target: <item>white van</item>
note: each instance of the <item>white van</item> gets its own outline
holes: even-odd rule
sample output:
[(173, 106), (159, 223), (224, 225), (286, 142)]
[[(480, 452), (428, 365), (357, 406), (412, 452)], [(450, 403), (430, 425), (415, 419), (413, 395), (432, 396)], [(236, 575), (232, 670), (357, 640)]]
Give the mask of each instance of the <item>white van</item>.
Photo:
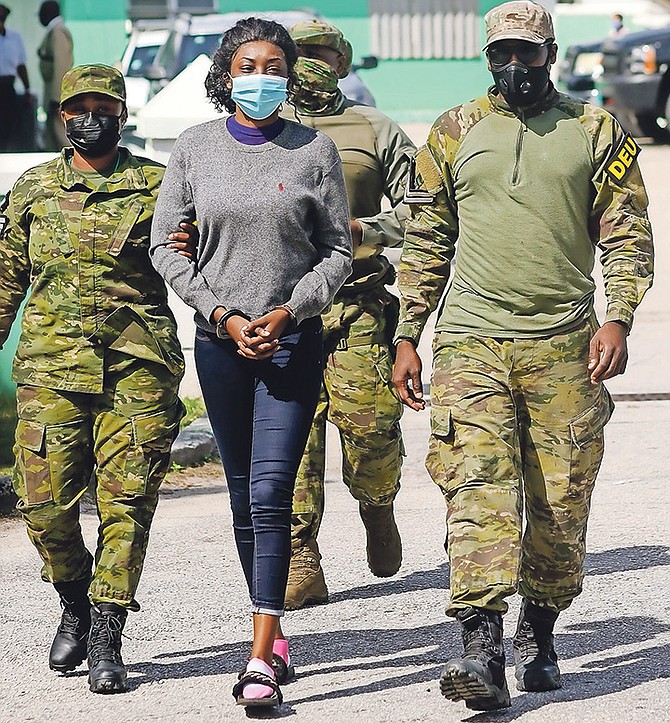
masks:
[(119, 67), (125, 78), (128, 114), (127, 128), (132, 131), (136, 126), (136, 114), (145, 105), (151, 94), (151, 81), (144, 76), (144, 70), (154, 64), (156, 55), (169, 37), (168, 20), (161, 21), (146, 21), (138, 24), (133, 28), (121, 60)]

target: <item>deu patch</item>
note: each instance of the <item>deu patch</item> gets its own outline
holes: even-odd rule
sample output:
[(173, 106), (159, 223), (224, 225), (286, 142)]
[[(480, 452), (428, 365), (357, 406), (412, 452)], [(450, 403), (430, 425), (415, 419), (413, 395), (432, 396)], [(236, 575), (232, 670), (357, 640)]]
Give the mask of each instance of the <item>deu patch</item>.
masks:
[(626, 176), (640, 152), (641, 149), (631, 135), (627, 133), (618, 147), (606, 164), (606, 173), (616, 182), (621, 181)]

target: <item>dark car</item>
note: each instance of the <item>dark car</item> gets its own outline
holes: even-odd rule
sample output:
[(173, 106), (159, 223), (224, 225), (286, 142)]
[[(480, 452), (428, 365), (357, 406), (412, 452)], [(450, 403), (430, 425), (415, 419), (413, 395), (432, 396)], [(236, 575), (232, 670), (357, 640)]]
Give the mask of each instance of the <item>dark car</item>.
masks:
[(636, 135), (650, 136), (658, 140), (667, 140), (670, 136), (667, 125), (670, 121), (670, 27), (632, 33), (604, 40), (602, 45), (603, 73), (598, 82), (604, 107), (615, 115), (625, 129)]
[(575, 44), (568, 47), (564, 58), (560, 64), (558, 80), (558, 88), (567, 94), (585, 101), (600, 105), (600, 95), (596, 87), (596, 81), (602, 73), (602, 60), (601, 47), (602, 41)]

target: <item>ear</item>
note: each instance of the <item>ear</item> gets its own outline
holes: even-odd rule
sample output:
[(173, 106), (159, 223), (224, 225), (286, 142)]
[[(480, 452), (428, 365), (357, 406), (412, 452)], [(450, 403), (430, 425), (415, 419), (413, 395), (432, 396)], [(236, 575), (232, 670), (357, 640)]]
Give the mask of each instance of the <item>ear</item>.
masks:
[(550, 46), (549, 50), (549, 54), (548, 61), (549, 65), (553, 65), (556, 61), (557, 57), (557, 52), (558, 48), (556, 44), (555, 43)]
[(346, 70), (346, 57), (342, 54), (338, 54), (338, 59), (336, 69), (335, 68), (338, 77), (342, 77), (342, 73)]

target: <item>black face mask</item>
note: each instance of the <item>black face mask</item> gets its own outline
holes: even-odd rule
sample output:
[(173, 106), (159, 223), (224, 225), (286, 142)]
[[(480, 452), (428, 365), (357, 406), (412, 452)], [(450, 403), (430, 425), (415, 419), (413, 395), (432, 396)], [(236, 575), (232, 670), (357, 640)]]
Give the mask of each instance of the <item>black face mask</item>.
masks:
[(517, 107), (523, 107), (532, 105), (539, 99), (545, 90), (549, 81), (549, 61), (542, 66), (534, 67), (518, 62), (511, 62), (498, 69), (492, 69), (491, 72), (497, 88), (510, 106)]
[(66, 135), (73, 146), (85, 156), (94, 158), (102, 156), (113, 149), (120, 139), (120, 117), (111, 115), (102, 115), (90, 112), (72, 117), (66, 121)]

